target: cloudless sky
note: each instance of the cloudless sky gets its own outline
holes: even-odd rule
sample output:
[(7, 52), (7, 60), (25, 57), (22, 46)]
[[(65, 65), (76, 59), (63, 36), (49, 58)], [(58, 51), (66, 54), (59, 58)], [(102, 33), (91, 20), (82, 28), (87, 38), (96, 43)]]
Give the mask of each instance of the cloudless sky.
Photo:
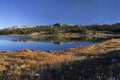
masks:
[(0, 28), (12, 26), (27, 25), (42, 25), (59, 23), (76, 24), (86, 25), (91, 24), (102, 24), (107, 23), (111, 24), (112, 23), (116, 23), (120, 22), (120, 0), (0, 0)]

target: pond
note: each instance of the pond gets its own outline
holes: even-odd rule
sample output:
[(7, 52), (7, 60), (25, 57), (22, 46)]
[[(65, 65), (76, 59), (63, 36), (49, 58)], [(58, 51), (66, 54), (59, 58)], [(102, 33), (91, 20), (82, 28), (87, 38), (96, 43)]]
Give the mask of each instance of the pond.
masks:
[(52, 50), (65, 50), (69, 48), (72, 48), (80, 46), (86, 46), (99, 43), (100, 42), (104, 40), (105, 39), (99, 38), (93, 38), (79, 37), (75, 38), (77, 37), (69, 38), (65, 37), (49, 36), (34, 36), (36, 37), (32, 36), (0, 36), (0, 51), (15, 51), (25, 49), (37, 50), (46, 51), (46, 52)]

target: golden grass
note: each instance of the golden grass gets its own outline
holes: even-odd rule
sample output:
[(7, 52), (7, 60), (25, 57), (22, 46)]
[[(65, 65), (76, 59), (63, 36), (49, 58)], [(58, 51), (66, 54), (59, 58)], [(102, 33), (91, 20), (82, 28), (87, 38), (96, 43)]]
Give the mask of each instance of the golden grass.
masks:
[[(114, 39), (110, 40), (103, 42), (102, 43), (90, 46), (87, 46), (75, 48), (68, 49), (66, 52), (72, 52), (73, 54), (76, 53), (84, 54), (89, 55), (95, 55), (106, 54), (108, 52), (116, 50), (120, 50), (120, 39)], [(64, 52), (63, 51), (63, 53), (64, 53)]]
[[(67, 64), (65, 63), (73, 62), (79, 60), (87, 59), (90, 57), (84, 56), (77, 56), (73, 54), (78, 54), (93, 55), (106, 54), (111, 51), (116, 50), (120, 50), (120, 39), (111, 39), (113, 40), (106, 41), (102, 43), (90, 46), (81, 47), (68, 49), (69, 50), (63, 51), (51, 52), (51, 53), (39, 51), (23, 50), (22, 50), (15, 52), (0, 52), (0, 73), (6, 72), (4, 73), (8, 76), (13, 75), (18, 75), (27, 74), (27, 71), (32, 77), (37, 71), (45, 69), (48, 64), (51, 69), (55, 68), (59, 68), (60, 65), (64, 63)], [(1, 73), (0, 76), (2, 75)]]
[[(31, 71), (31, 69), (36, 70), (38, 70), (42, 68), (46, 65), (50, 65), (51, 67), (55, 65), (56, 64), (65, 63), (71, 61), (78, 60), (78, 58), (70, 54), (56, 54), (58, 55), (54, 54), (50, 53), (51, 54), (43, 52), (39, 51), (38, 51), (23, 50), (16, 52), (12, 52), (0, 53), (0, 71), (7, 71), (7, 72), (9, 75), (14, 74), (16, 73), (17, 74), (21, 74), (21, 70), (26, 70)], [(17, 71), (17, 73), (16, 72), (14, 71)]]

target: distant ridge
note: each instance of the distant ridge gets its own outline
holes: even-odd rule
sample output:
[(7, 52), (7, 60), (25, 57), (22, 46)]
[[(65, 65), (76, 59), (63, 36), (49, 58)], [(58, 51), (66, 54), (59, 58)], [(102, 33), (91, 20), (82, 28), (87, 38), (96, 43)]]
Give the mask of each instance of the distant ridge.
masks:
[(12, 29), (25, 28), (31, 28), (39, 26), (44, 26), (42, 27), (46, 26), (49, 27), (53, 27), (58, 26), (56, 27), (67, 26), (89, 26), (96, 25), (100, 26), (105, 25), (120, 25), (120, 23), (107, 24), (92, 24), (86, 25), (74, 24), (66, 24), (58, 23), (54, 23), (56, 24), (48, 25), (30, 25), (18, 26), (13, 26), (6, 28), (3, 29)]

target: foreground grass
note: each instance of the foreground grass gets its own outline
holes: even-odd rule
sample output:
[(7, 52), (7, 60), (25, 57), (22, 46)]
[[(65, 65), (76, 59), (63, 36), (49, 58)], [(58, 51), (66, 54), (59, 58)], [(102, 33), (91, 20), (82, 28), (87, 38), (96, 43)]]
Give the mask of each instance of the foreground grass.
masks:
[(52, 54), (51, 52), (51, 54), (39, 51), (38, 51), (22, 50), (21, 51), (15, 52), (10, 52), (0, 53), (0, 69), (1, 75), (0, 73), (1, 78), (3, 75), (5, 79), (5, 77), (9, 78), (14, 77), (12, 78), (18, 79), (18, 76), (22, 76), (22, 78), (27, 77), (27, 76), (34, 77), (35, 75), (35, 73), (36, 75), (38, 71), (41, 71), (47, 68), (47, 66), (51, 66), (49, 67), (54, 68), (56, 65), (57, 69), (61, 63), (65, 63), (71, 61), (77, 60), (80, 58), (77, 58), (74, 56), (70, 54), (58, 55)]
[(112, 51), (114, 52), (110, 52), (106, 55), (102, 55), (98, 57), (94, 57), (84, 60), (78, 60), (71, 62), (70, 62), (66, 64), (61, 65), (61, 67), (56, 69), (52, 69), (50, 68), (45, 71), (47, 72), (44, 72), (44, 77), (41, 78), (44, 80), (120, 80), (120, 53), (119, 55), (120, 51)]
[(120, 50), (120, 39), (114, 39), (95, 45), (91, 46), (81, 47), (69, 49), (65, 51), (57, 51), (49, 53), (44, 52), (40, 51), (23, 50), (15, 52), (0, 52), (0, 80), (111, 80), (109, 79), (113, 80), (120, 79)]

